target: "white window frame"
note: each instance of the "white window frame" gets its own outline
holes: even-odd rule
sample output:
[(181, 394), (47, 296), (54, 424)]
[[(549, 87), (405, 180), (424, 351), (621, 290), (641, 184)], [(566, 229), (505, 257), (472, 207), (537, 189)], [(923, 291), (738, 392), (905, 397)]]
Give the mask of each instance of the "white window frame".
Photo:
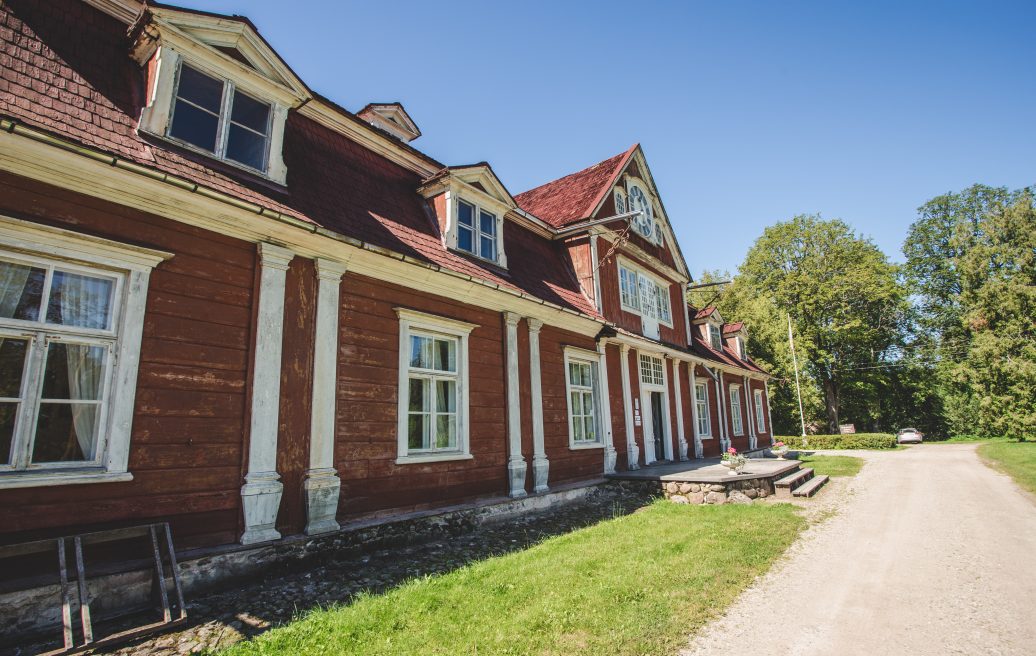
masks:
[[(501, 268), (507, 269), (507, 259), (505, 249), (505, 216), (509, 210), (508, 206), (477, 188), (457, 180), (451, 184), (445, 193), (447, 220), (447, 229), (444, 236), (447, 248), (463, 255), (485, 261)], [(496, 252), (496, 259), (485, 258), (477, 253), (480, 247), (478, 243), (479, 230), (478, 219), (481, 210), (491, 214), (496, 218), (496, 234), (495, 238)], [(476, 219), (474, 253), (459, 248), (459, 217), (460, 201), (474, 206)]]
[[(98, 438), (93, 461), (30, 464), (25, 456), (17, 457), (14, 465), (0, 467), (0, 489), (133, 480), (128, 468), (129, 452), (140, 350), (148, 285), (151, 270), (161, 262), (172, 257), (171, 253), (134, 246), (0, 215), (0, 252), (7, 259), (41, 267), (56, 267), (115, 280), (110, 327), (106, 329), (83, 329), (4, 319), (4, 334), (30, 337), (31, 347), (43, 349), (35, 340), (42, 334), (55, 341), (66, 339), (80, 343), (94, 343), (109, 348), (98, 419)], [(42, 385), (37, 375), (23, 380), (22, 398), (30, 399), (19, 411), (14, 443), (28, 449), (28, 435), (35, 427), (37, 402), (32, 401), (25, 386)], [(39, 353), (29, 355), (29, 359), (41, 357)]]
[(744, 436), (744, 426), (740, 395), (740, 385), (729, 385), (729, 391), (731, 414), (731, 419), (732, 431), (734, 436)]
[(763, 390), (757, 389), (753, 391), (755, 408), (756, 422), (756, 433), (766, 434), (765, 419), (763, 413)]
[(746, 351), (745, 342), (742, 336), (736, 336), (736, 343), (738, 348), (738, 352), (739, 358), (743, 360), (747, 359), (747, 355)]
[(721, 327), (714, 323), (708, 323), (709, 345), (715, 350), (719, 352), (723, 351), (722, 331)]
[[(210, 61), (204, 59), (194, 50), (189, 58), (167, 45), (161, 45), (156, 55), (155, 76), (149, 92), (147, 106), (142, 110), (139, 126), (140, 130), (203, 156), (217, 160), (224, 164), (282, 185), (286, 183), (286, 166), (283, 159), (283, 144), (288, 108), (298, 101), (290, 92), (267, 80), (254, 80), (250, 77), (237, 75), (214, 59)], [(224, 103), (221, 109), (219, 142), (224, 145), (226, 138), (224, 113), (228, 111), (228, 99), (234, 96), (227, 92), (228, 84), (261, 102), (271, 105), (265, 169), (260, 170), (224, 157), (184, 141), (169, 136), (176, 99), (181, 67), (183, 63), (224, 82)]]
[[(620, 257), (618, 261), (618, 268), (620, 299), (620, 305), (623, 310), (644, 317), (653, 318), (660, 324), (672, 329), (674, 325), (672, 317), (672, 305), (670, 295), (670, 283), (659, 277), (648, 272), (632, 263), (628, 260)], [(637, 306), (630, 305), (624, 297), (622, 280), (625, 269), (627, 281), (633, 280), (637, 291)], [(664, 302), (663, 306), (668, 319), (664, 318), (661, 311), (656, 310), (657, 302)], [(645, 301), (651, 299), (650, 308), (645, 306)]]
[[(648, 354), (640, 353), (638, 360), (638, 369), (641, 383), (646, 385), (665, 386), (666, 382), (666, 376), (664, 359), (660, 357)], [(651, 377), (645, 376), (645, 365), (651, 368)]]
[[(605, 439), (601, 405), (604, 401), (601, 394), (600, 373), (601, 353), (570, 347), (565, 347), (564, 358), (566, 389), (565, 403), (568, 422), (569, 448), (573, 450), (605, 448)], [(571, 382), (569, 367), (570, 363), (587, 364), (591, 369), (591, 389), (594, 406), (593, 415), (596, 439), (592, 441), (586, 440), (576, 442), (573, 425), (574, 418), (571, 400), (571, 393), (577, 389), (586, 390), (581, 387), (575, 388)]]
[[(396, 464), (410, 464), (471, 459), (469, 427), (470, 423), (469, 402), (470, 397), (468, 339), (471, 332), (478, 325), (398, 307), (394, 309), (399, 319), (399, 363), (397, 419), (397, 455)], [(420, 451), (411, 452), (409, 448), (408, 432), (410, 359), (410, 337), (412, 331), (422, 335), (427, 334), (458, 339), (457, 352), (457, 448), (453, 450)]]
[[(457, 200), (457, 214), (456, 219), (457, 241), (456, 249), (461, 252), (495, 264), (498, 262), (501, 244), (500, 236), (501, 232), (500, 216), (494, 211), (468, 199), (462, 198)], [(472, 207), (473, 217), (473, 224), (470, 228), (472, 232), (472, 252), (461, 248), (459, 244), (459, 236), (462, 226), (459, 221), (460, 208), (462, 204)], [(481, 239), (484, 236), (492, 237), (493, 243), (494, 257), (487, 257), (481, 253)], [(494, 234), (490, 235), (482, 230), (481, 221), (483, 212), (493, 218)]]
[(712, 439), (711, 426), (711, 419), (708, 404), (708, 386), (706, 382), (695, 382), (695, 409), (698, 432), (701, 439)]

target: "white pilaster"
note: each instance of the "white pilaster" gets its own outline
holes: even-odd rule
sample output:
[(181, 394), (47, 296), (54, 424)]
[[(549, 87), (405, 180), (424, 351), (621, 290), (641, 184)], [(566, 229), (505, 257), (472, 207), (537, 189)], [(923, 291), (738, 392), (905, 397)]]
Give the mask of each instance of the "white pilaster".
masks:
[(746, 374), (744, 378), (745, 402), (748, 407), (746, 415), (748, 419), (748, 433), (750, 444), (750, 449), (757, 449), (757, 438), (756, 434), (754, 400), (752, 397), (752, 390), (750, 384), (751, 380)]
[(591, 267), (594, 292), (595, 306), (598, 312), (603, 312), (603, 307), (601, 295), (600, 273), (599, 272), (600, 265), (598, 257), (598, 234), (590, 234)]
[(249, 440), (248, 470), (241, 490), (245, 529), (241, 539), (243, 545), (279, 539), (281, 534), (274, 528), (283, 489), (276, 468), (279, 415), (280, 387), (286, 270), (295, 253), (287, 249), (260, 242), (259, 247), (260, 283), (256, 326), (255, 357), (253, 371), (251, 416)]
[(519, 498), (526, 496), (525, 483), (527, 465), (521, 453), (521, 431), (517, 334), (517, 325), (521, 318), (518, 314), (505, 311), (506, 336), (507, 384), (506, 388), (507, 402), (508, 436), (509, 451), (508, 468), (510, 497)]
[(607, 354), (606, 350), (607, 340), (603, 339), (598, 344), (598, 351), (601, 355), (598, 369), (600, 378), (599, 384), (600, 396), (600, 417), (603, 425), (602, 429), (604, 436), (604, 474), (615, 474), (617, 454), (614, 444), (613, 437), (607, 362)]
[(774, 433), (772, 425), (772, 414), (770, 404), (770, 397), (768, 391), (768, 380), (764, 379), (764, 393), (766, 400), (766, 423), (767, 432), (771, 445), (775, 442), (774, 437)]
[(533, 458), (533, 493), (546, 492), (549, 488), (548, 482), (549, 476), (549, 462), (545, 450), (541, 376), (541, 362), (539, 336), (543, 321), (527, 318), (529, 332), (530, 354), (530, 382), (532, 421), (532, 432), (534, 453)]
[(635, 441), (633, 411), (629, 367), (629, 360), (630, 346), (626, 344), (620, 344), (620, 365), (623, 387), (623, 401), (625, 418), (625, 428), (627, 441), (628, 463), (628, 470), (634, 470), (639, 469), (639, 449)]
[(307, 517), (306, 534), (311, 535), (338, 530), (339, 526), (336, 519), (341, 483), (334, 465), (334, 445), (337, 377), (339, 301), (341, 280), (347, 268), (344, 264), (318, 257), (315, 261), (318, 282), (314, 355), (310, 442), (310, 462), (304, 483)]
[(716, 370), (716, 374), (714, 380), (717, 392), (717, 404), (719, 412), (720, 424), (720, 440), (721, 452), (725, 452), (730, 446), (727, 422), (726, 406), (729, 402), (729, 398), (726, 395), (726, 388), (723, 379), (723, 374), (721, 370)]
[(688, 446), (685, 433), (684, 420), (684, 416), (682, 410), (682, 387), (679, 367), (680, 361), (673, 358), (672, 363), (674, 383), (675, 412), (677, 428), (677, 442), (679, 453), (678, 457), (680, 461), (684, 461), (688, 460)]
[[(694, 448), (695, 458), (699, 459), (703, 458), (703, 448), (702, 441), (699, 429), (699, 422), (697, 414), (696, 379), (696, 363), (690, 362), (688, 367), (689, 371), (691, 404), (691, 417), (694, 442)], [(708, 411), (707, 402), (706, 404), (706, 411)]]

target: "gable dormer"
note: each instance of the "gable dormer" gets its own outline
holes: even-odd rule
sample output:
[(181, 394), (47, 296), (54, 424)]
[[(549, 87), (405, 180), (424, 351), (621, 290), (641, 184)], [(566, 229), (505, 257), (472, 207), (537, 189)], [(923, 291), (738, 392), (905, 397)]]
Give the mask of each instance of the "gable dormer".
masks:
[(504, 224), (505, 215), (518, 207), (513, 198), (486, 162), (472, 165), (445, 168), (427, 180), (418, 191), (429, 201), (438, 221), (444, 246), (448, 249), (471, 256), (503, 268), (507, 267)]
[(747, 332), (742, 321), (730, 324), (724, 324), (722, 328), (722, 334), (727, 347), (735, 353), (740, 360), (748, 360), (747, 349)]
[(421, 132), (400, 103), (370, 103), (357, 113), (358, 117), (383, 131), (404, 142), (408, 143), (421, 136)]
[(223, 17), (163, 7), (149, 7), (133, 27), (133, 57), (148, 70), (147, 96), (138, 129), (143, 132), (281, 184), (287, 179), (282, 152), (284, 129), (288, 111), (312, 97), (307, 88), (267, 44), (247, 20), (235, 17)]
[(724, 322), (718, 310), (714, 307), (708, 307), (696, 313), (693, 323), (698, 331), (700, 339), (714, 350), (719, 352), (723, 352), (723, 330)]

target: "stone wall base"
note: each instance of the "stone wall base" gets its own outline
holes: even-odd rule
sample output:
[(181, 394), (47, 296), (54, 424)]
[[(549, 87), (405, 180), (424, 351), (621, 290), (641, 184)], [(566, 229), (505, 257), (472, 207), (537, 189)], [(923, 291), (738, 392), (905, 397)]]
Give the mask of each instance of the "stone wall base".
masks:
[(629, 489), (635, 489), (648, 493), (663, 496), (676, 503), (698, 505), (705, 504), (750, 503), (754, 500), (768, 497), (774, 494), (775, 490), (773, 480), (768, 478), (754, 478), (722, 483), (704, 483), (653, 481), (623, 481), (619, 483)]
[[(465, 505), (345, 523), (339, 531), (313, 536), (295, 535), (262, 545), (228, 545), (223, 547), (183, 551), (177, 554), (182, 585), (189, 605), (191, 596), (263, 575), (307, 567), (325, 558), (360, 555), (378, 550), (437, 540), (470, 532), (480, 525), (505, 520), (524, 513), (543, 511), (560, 504), (576, 502), (600, 489), (603, 479), (553, 489), (549, 492), (514, 500), (489, 499)], [(17, 644), (32, 636), (61, 637), (60, 586), (53, 584), (0, 592), (0, 644)], [(94, 620), (111, 618), (148, 607), (152, 588), (153, 570), (110, 572), (90, 577), (90, 565), (87, 561), (88, 587), (91, 600), (91, 614)], [(78, 607), (72, 609), (74, 621), (78, 619)]]

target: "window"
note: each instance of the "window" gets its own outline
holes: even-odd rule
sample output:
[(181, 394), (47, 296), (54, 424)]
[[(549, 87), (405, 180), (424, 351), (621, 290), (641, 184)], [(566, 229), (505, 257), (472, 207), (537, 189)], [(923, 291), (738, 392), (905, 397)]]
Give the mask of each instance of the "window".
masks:
[(739, 357), (744, 360), (747, 359), (747, 356), (745, 344), (743, 337), (739, 336), (736, 339), (736, 343)]
[(641, 354), (640, 357), (641, 381), (646, 384), (661, 385), (665, 383), (663, 362), (661, 358)]
[(695, 383), (695, 411), (699, 436), (704, 437), (711, 436), (711, 422), (708, 407), (708, 389), (706, 383)]
[(757, 433), (766, 433), (765, 420), (763, 413), (763, 390), (754, 390), (754, 398), (755, 414)]
[(619, 215), (623, 214), (627, 212), (627, 207), (624, 195), (620, 190), (615, 190), (615, 214)]
[(598, 407), (599, 390), (598, 392), (599, 356), (595, 354), (580, 355), (582, 352), (566, 351), (566, 366), (568, 401), (570, 447), (600, 446), (602, 442), (599, 426)]
[[(0, 217), (0, 488), (106, 480), (129, 480), (126, 470), (141, 327), (149, 269), (169, 255), (82, 236), (71, 232)], [(25, 245), (45, 251), (47, 255), (25, 253)], [(114, 269), (116, 263), (130, 268)], [(76, 260), (60, 259), (67, 254)]]
[(668, 285), (660, 284), (648, 275), (624, 264), (619, 264), (620, 300), (623, 309), (650, 317), (671, 325), (671, 308)]
[(459, 249), (481, 258), (495, 262), (497, 261), (497, 216), (468, 202), (461, 200), (458, 203), (458, 236), (457, 245)]
[(403, 309), (397, 308), (400, 324), (399, 431), (399, 458), (396, 463), (468, 458), (467, 410), (468, 404), (467, 369), (467, 338), (474, 325)]
[(723, 351), (722, 342), (721, 328), (714, 324), (709, 324), (709, 330), (710, 342), (713, 349), (717, 351)]
[(736, 385), (732, 385), (729, 389), (730, 397), (731, 419), (733, 430), (733, 434), (737, 436), (743, 435), (744, 431), (743, 427), (741, 411), (740, 392), (740, 387)]
[(236, 88), (234, 83), (210, 76), (181, 61), (168, 131), (168, 136), (224, 159), (261, 172), (266, 172), (270, 140), (272, 108), (270, 104), (256, 99)]

